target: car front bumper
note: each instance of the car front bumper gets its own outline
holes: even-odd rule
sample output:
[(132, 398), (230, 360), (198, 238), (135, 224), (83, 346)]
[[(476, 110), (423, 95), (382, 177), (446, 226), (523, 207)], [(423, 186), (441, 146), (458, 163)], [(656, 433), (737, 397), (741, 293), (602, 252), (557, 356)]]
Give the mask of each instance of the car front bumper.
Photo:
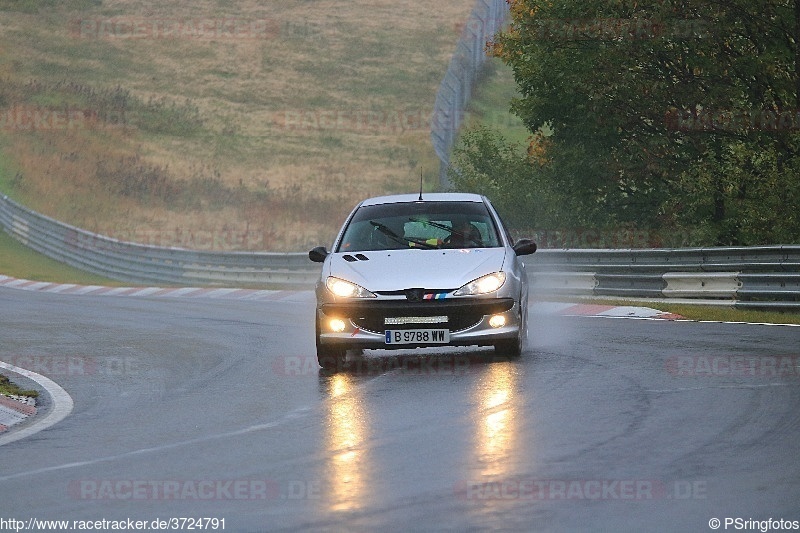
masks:
[[(319, 326), (319, 342), (323, 344), (338, 345), (350, 348), (385, 349), (399, 349), (420, 347), (490, 345), (502, 340), (516, 338), (520, 331), (520, 312), (518, 302), (511, 298), (455, 298), (432, 302), (411, 302), (397, 299), (377, 300), (367, 300), (343, 303), (324, 303), (317, 308), (317, 318)], [(387, 344), (385, 334), (387, 329), (424, 329), (443, 328), (450, 330), (450, 339), (448, 343), (429, 343)], [(421, 321), (415, 324), (414, 317), (433, 318), (447, 318), (446, 322), (434, 325)], [(331, 319), (339, 319), (345, 326), (345, 330), (338, 332), (331, 331), (330, 324)], [(503, 316), (506, 323), (500, 327), (492, 327), (489, 319), (494, 316)], [(386, 319), (412, 319), (400, 325), (386, 324)]]

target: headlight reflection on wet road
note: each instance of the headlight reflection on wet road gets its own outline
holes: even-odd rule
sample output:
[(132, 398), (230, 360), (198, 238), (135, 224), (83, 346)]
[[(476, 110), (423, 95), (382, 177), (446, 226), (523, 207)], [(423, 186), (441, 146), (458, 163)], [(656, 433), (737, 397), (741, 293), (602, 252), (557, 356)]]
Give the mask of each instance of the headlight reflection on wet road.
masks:
[(482, 479), (513, 476), (516, 455), (520, 452), (518, 439), (521, 411), (519, 407), (517, 395), (520, 379), (518, 366), (507, 362), (499, 362), (487, 366), (485, 375), (474, 392), (475, 405), (478, 406), (475, 415), (476, 427), (474, 451), (477, 466), (481, 469), (475, 473)]
[(369, 424), (367, 411), (361, 401), (360, 397), (355, 394), (354, 378), (345, 374), (337, 374), (330, 377), (329, 388), (329, 403), (328, 422), (326, 437), (326, 449), (331, 450), (333, 454), (326, 470), (325, 486), (329, 488), (329, 497), (325, 499), (328, 511), (349, 511), (357, 509), (363, 502), (368, 482), (364, 473), (368, 450), (363, 444), (367, 437)]

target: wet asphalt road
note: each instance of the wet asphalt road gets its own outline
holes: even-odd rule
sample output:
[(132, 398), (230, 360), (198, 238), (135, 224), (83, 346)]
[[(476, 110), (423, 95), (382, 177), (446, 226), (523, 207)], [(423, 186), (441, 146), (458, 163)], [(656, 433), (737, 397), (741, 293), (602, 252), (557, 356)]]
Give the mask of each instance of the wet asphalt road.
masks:
[(224, 519), (226, 531), (324, 530), (345, 531), (511, 530), (564, 531), (709, 531), (710, 518), (728, 519), (800, 520), (800, 328), (550, 316), (532, 312), (529, 351), (516, 361), (497, 360), (491, 350), (443, 350), (439, 352), (372, 352), (350, 361), (350, 371), (329, 375), (319, 372), (314, 355), (312, 293), (287, 293), (271, 302), (72, 296), (0, 289), (0, 360), (49, 376), (70, 393), (75, 405), (71, 415), (53, 427), (0, 448), (0, 518), (76, 520), (164, 520), (183, 517)]

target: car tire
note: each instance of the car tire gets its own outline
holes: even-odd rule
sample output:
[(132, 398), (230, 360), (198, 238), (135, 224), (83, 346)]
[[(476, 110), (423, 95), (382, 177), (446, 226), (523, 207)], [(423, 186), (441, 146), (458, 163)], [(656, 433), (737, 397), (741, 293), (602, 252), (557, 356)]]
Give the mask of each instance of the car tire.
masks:
[(333, 346), (321, 344), (320, 339), (320, 327), (317, 320), (316, 329), (316, 349), (318, 361), (321, 368), (329, 372), (333, 372), (343, 369), (347, 351), (345, 347)]
[(512, 358), (516, 358), (521, 356), (525, 347), (525, 341), (527, 338), (527, 306), (524, 306), (526, 312), (520, 311), (520, 329), (516, 337), (499, 341), (494, 344), (496, 355), (503, 355)]
[(516, 358), (521, 356), (523, 350), (522, 345), (521, 338), (519, 335), (513, 339), (510, 339), (496, 342), (494, 345), (496, 355), (509, 357), (512, 358)]
[(317, 353), (318, 361), (321, 368), (330, 372), (335, 372), (343, 369), (346, 356), (346, 349), (332, 347), (318, 346)]

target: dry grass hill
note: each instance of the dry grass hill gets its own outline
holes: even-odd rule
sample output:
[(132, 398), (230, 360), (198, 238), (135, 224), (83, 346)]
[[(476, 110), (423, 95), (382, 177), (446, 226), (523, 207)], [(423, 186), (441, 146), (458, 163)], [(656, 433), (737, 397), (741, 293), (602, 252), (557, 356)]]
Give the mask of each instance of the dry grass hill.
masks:
[(428, 123), (435, 94), (466, 18), (475, 3), (471, 0), (355, 0), (344, 2), (330, 0), (238, 1), (0, 0), (0, 190), (37, 210), (81, 227), (127, 240), (199, 248), (295, 251), (331, 241), (335, 228), (358, 199), (370, 195), (415, 189), (421, 171), (429, 189), (436, 186), (438, 163), (430, 147)]

